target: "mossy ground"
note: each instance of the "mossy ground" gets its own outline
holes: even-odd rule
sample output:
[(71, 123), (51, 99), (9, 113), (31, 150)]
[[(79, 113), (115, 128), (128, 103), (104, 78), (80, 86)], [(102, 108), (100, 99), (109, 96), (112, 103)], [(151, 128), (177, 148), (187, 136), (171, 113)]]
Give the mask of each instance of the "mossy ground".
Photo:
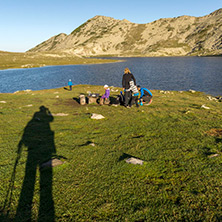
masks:
[[(215, 137), (206, 133), (211, 129), (222, 128), (221, 116), (222, 112), (222, 103), (207, 100), (206, 95), (200, 93), (174, 92), (167, 94), (162, 94), (158, 91), (152, 91), (154, 95), (153, 102), (150, 106), (136, 107), (129, 109), (122, 107), (91, 105), (80, 106), (73, 98), (78, 98), (80, 93), (94, 92), (102, 94), (104, 90), (102, 86), (73, 86), (73, 91), (61, 89), (54, 89), (41, 91), (21, 92), (14, 94), (0, 94), (0, 100), (7, 103), (0, 103), (0, 217), (0, 221), (137, 221), (222, 221), (222, 182), (221, 178), (222, 174), (222, 140), (220, 136)], [(34, 181), (26, 182), (28, 172), (26, 168), (27, 160), (30, 153), (39, 161), (36, 167), (53, 156), (65, 161), (63, 165), (55, 167), (52, 171), (47, 168), (42, 174), (38, 169), (33, 176)], [(41, 126), (47, 120), (43, 118), (39, 120), (33, 116), (41, 106), (47, 107), (54, 117), (53, 121), (48, 122), (49, 128)], [(130, 156), (134, 156), (145, 161), (145, 165), (135, 165), (127, 164), (124, 159)], [(102, 120), (90, 120), (90, 113), (98, 113), (106, 117)], [(20, 207), (31, 194), (32, 204), (24, 208)], [(50, 147), (54, 146), (54, 153), (47, 153), (40, 158), (41, 154)], [(19, 141), (23, 141), (22, 149), (18, 151)], [(211, 108), (208, 110), (199, 107), (204, 104)], [(69, 116), (57, 116), (58, 113), (65, 113)], [(51, 194), (54, 202), (47, 201)], [(33, 190), (28, 189), (33, 182)], [(220, 155), (210, 158), (212, 154)], [(47, 182), (41, 186), (43, 179)], [(112, 93), (113, 98), (118, 93)], [(33, 214), (28, 214), (28, 208)]]

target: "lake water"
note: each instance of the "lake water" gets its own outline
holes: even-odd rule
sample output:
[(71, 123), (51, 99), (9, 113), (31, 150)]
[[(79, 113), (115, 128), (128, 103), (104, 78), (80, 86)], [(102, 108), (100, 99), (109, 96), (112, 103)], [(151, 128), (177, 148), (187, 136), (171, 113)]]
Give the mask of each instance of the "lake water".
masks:
[(217, 95), (222, 95), (222, 57), (160, 57), (158, 58), (120, 58), (125, 60), (124, 62), (117, 63), (90, 65), (78, 65), (56, 66), (52, 66), (28, 69), (22, 69), (0, 70), (0, 93), (10, 93), (15, 91), (28, 89), (35, 90), (54, 88), (62, 87), (67, 85), (69, 79), (72, 79), (74, 84), (83, 84), (102, 85), (106, 84), (114, 86), (121, 86), (123, 71), (125, 67), (128, 67), (134, 75), (138, 84), (149, 89), (168, 90), (187, 90), (191, 89), (204, 92), (208, 94)]

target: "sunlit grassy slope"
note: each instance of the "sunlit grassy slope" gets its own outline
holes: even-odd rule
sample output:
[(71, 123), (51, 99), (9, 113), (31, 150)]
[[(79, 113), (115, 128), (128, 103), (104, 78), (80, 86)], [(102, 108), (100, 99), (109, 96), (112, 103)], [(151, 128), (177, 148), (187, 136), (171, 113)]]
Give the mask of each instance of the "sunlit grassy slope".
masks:
[[(91, 105), (80, 106), (74, 98), (78, 98), (80, 93), (94, 92), (103, 94), (103, 86), (82, 86), (74, 86), (73, 91), (62, 89), (54, 89), (41, 91), (21, 92), (14, 94), (0, 94), (0, 104), (0, 203), (1, 221), (31, 221), (38, 221), (69, 221), (222, 221), (222, 215), (222, 164), (222, 139), (220, 135), (208, 135), (209, 130), (222, 128), (221, 116), (222, 112), (222, 102), (208, 101), (206, 95), (200, 93), (180, 92), (172, 92), (165, 94), (153, 90), (154, 97), (152, 105), (138, 108), (134, 107), (129, 109), (122, 107)], [(26, 167), (28, 156), (33, 155), (33, 161), (39, 158), (50, 146), (54, 146), (54, 151), (45, 155), (37, 164), (37, 173), (31, 176), (35, 181), (25, 180), (30, 173)], [(65, 163), (52, 169), (45, 169), (41, 175), (38, 166), (53, 156), (65, 162)], [(48, 123), (50, 127), (41, 127), (46, 123), (47, 119), (32, 117), (43, 106), (48, 108), (53, 117)], [(126, 163), (125, 159), (133, 156), (145, 161), (144, 165), (134, 165)], [(92, 113), (102, 114), (105, 118), (101, 120), (93, 120), (89, 118)], [(19, 207), (32, 195), (32, 204), (23, 208)], [(44, 203), (44, 197), (52, 195), (53, 203), (46, 198)], [(21, 150), (18, 150), (20, 140), (23, 142)], [(33, 182), (33, 191), (27, 188)], [(200, 108), (204, 104), (211, 109)], [(58, 116), (58, 113), (69, 114), (65, 116)], [(47, 181), (48, 177), (48, 183), (41, 185), (43, 180)], [(112, 98), (118, 93), (112, 92)], [(28, 208), (32, 213), (31, 217), (28, 213)], [(21, 195), (24, 190), (26, 195)]]
[(51, 65), (63, 65), (84, 64), (93, 64), (97, 63), (114, 62), (113, 60), (95, 59), (82, 58), (68, 54), (56, 53), (18, 53), (6, 52), (0, 51), (0, 69), (19, 68), (29, 68), (46, 66)]

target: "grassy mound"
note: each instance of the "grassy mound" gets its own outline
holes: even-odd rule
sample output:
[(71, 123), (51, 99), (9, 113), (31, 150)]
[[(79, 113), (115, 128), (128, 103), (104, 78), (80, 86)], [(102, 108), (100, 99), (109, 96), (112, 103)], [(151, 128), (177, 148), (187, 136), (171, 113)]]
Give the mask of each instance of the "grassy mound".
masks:
[[(104, 90), (102, 86), (74, 86), (72, 91), (61, 89), (55, 89), (40, 91), (26, 91), (13, 94), (0, 94), (0, 179), (0, 221), (7, 221), (73, 221), (222, 221), (221, 203), (222, 169), (221, 160), (222, 142), (221, 135), (212, 135), (208, 133), (211, 129), (221, 129), (222, 103), (207, 100), (207, 96), (200, 93), (180, 92), (171, 92), (163, 94), (158, 91), (152, 91), (154, 95), (153, 103), (149, 106), (127, 109), (122, 107), (91, 105), (80, 106), (76, 100), (80, 93), (94, 92), (102, 94)], [(41, 168), (41, 164), (55, 157), (65, 164), (52, 168)], [(133, 156), (145, 161), (143, 165), (126, 164), (125, 159)], [(101, 120), (92, 120), (89, 116), (93, 113), (102, 114), (105, 118)], [(204, 104), (211, 109), (200, 108)], [(113, 97), (118, 93), (111, 92)]]

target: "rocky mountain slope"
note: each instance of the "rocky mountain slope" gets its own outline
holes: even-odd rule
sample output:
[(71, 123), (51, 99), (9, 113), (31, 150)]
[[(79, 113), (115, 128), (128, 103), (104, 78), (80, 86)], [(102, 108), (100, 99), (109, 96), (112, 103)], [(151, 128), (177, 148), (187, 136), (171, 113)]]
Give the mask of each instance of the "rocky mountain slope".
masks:
[(160, 19), (150, 23), (144, 24), (136, 24), (126, 20), (117, 20), (110, 17), (100, 16), (96, 16), (86, 22), (73, 31), (71, 34), (67, 35), (63, 33), (57, 35), (29, 50), (31, 52), (40, 52), (44, 51), (59, 52), (64, 52), (84, 56), (110, 55), (117, 56), (174, 56), (197, 55), (222, 55), (222, 8), (210, 14), (202, 17), (181, 16), (176, 18), (170, 18)]

